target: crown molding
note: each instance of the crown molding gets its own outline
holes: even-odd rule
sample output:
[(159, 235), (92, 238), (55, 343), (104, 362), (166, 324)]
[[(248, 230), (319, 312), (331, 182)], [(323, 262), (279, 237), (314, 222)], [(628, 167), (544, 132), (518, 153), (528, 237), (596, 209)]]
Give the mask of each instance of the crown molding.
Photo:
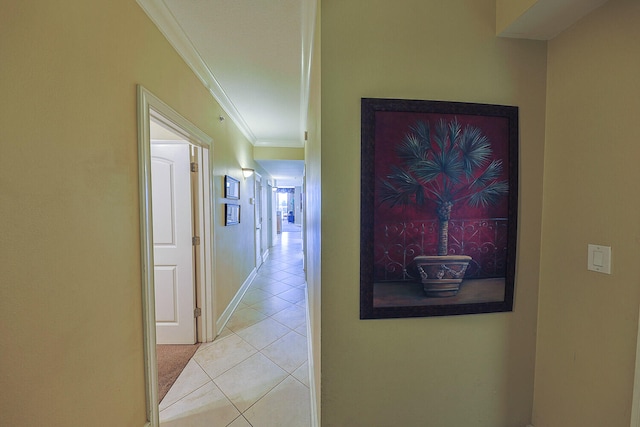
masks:
[(255, 145), (257, 139), (212, 72), (198, 53), (163, 0), (136, 0), (139, 5), (200, 80), (214, 98), (251, 144)]

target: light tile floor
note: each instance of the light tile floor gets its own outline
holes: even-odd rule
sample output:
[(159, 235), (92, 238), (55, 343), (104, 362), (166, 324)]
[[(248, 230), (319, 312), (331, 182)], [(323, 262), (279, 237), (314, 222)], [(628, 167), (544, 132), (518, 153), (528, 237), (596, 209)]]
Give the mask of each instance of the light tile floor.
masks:
[(270, 254), (224, 329), (215, 341), (201, 346), (160, 404), (160, 421), (162, 427), (197, 427), (201, 426), (256, 427), (310, 427), (310, 402), (306, 318), (306, 284), (303, 270), (300, 232), (282, 232), (276, 246), (270, 250)]

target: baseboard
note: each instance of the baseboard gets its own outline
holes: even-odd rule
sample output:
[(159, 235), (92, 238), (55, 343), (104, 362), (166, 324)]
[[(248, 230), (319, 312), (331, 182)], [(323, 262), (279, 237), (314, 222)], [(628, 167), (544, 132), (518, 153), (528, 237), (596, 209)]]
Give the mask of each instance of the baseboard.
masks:
[(256, 268), (254, 268), (229, 304), (220, 317), (216, 320), (216, 336), (220, 334), (226, 325), (234, 311), (235, 311), (245, 293), (255, 278), (257, 274)]

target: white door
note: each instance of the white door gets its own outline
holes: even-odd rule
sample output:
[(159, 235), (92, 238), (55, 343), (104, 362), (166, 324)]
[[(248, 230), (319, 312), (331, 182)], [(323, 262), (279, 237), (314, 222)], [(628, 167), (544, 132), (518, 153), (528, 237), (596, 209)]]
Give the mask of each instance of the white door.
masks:
[(255, 222), (256, 226), (255, 235), (256, 264), (256, 268), (260, 267), (262, 263), (262, 183), (260, 174), (255, 174), (254, 202), (255, 216)]
[(152, 142), (151, 148), (153, 236), (154, 250), (154, 276), (156, 311), (156, 340), (158, 344), (195, 344), (196, 334), (194, 313), (195, 305), (192, 235), (192, 208), (190, 179), (190, 146), (186, 143), (160, 143)]

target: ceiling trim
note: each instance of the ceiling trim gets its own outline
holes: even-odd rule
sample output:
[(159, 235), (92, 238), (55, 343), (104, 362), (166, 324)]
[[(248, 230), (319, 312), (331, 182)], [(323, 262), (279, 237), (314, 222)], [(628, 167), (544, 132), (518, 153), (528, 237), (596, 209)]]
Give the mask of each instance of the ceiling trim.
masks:
[(162, 0), (136, 0), (139, 5), (196, 75), (225, 112), (231, 118), (242, 133), (252, 145), (257, 144), (255, 136), (217, 80), (215, 76), (197, 52), (193, 45), (182, 29), (173, 15)]

